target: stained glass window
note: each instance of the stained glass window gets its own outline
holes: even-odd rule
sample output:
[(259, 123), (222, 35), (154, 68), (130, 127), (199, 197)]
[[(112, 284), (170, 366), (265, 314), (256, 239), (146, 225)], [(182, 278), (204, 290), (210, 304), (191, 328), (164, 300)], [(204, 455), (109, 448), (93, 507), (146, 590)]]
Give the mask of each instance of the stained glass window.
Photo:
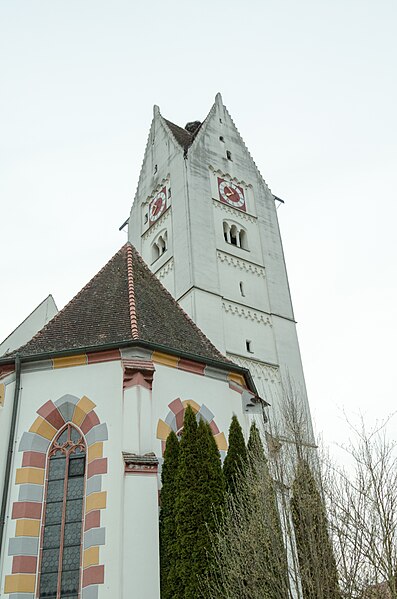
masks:
[(39, 599), (77, 599), (79, 594), (84, 490), (85, 484), (85, 471), (86, 449), (84, 441), (80, 433), (73, 425), (69, 424), (58, 436), (52, 444), (49, 455), (48, 475), (45, 504), (39, 584)]

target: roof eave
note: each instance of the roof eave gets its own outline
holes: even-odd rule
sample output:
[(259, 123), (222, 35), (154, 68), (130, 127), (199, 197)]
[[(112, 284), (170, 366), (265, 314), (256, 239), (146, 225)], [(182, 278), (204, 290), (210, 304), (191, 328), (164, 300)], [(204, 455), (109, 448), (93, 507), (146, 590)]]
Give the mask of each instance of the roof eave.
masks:
[(196, 362), (205, 364), (224, 371), (234, 371), (242, 374), (246, 381), (248, 389), (258, 396), (258, 393), (253, 379), (249, 370), (230, 361), (223, 361), (171, 348), (165, 345), (139, 340), (126, 340), (126, 341), (110, 343), (97, 346), (84, 346), (76, 348), (55, 351), (43, 352), (36, 354), (26, 354), (14, 352), (12, 356), (4, 357), (0, 357), (0, 365), (14, 363), (17, 356), (19, 356), (21, 363), (28, 362), (33, 362), (50, 359), (57, 357), (63, 357), (87, 353), (92, 353), (117, 349), (125, 349), (129, 347), (140, 347), (169, 354), (174, 356), (178, 356)]

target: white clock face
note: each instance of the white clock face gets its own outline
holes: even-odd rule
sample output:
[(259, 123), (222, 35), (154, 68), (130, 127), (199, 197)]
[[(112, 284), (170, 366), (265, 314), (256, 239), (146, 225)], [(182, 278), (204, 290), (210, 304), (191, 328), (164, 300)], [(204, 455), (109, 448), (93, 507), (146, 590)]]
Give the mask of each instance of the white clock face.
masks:
[(150, 203), (149, 208), (149, 223), (153, 223), (162, 215), (165, 210), (166, 206), (166, 188), (164, 187), (154, 198)]
[(218, 178), (219, 193), (221, 201), (241, 210), (246, 210), (244, 193), (241, 187), (231, 182), (226, 181), (222, 179)]

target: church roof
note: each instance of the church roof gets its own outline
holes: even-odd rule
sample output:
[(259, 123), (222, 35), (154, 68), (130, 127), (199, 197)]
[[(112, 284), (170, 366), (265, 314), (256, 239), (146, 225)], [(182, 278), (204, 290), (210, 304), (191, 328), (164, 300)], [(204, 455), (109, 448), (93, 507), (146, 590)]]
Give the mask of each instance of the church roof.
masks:
[(194, 121), (186, 124), (185, 129), (179, 126), (164, 118), (164, 121), (178, 143), (184, 150), (184, 154), (186, 155), (190, 146), (191, 146), (202, 124), (200, 121)]
[(187, 151), (194, 139), (195, 135), (191, 133), (185, 129), (171, 122), (166, 119), (163, 119), (179, 144), (181, 146)]
[(215, 347), (193, 322), (150, 270), (133, 246), (128, 241), (82, 290), (42, 329), (26, 344), (19, 349), (18, 353), (23, 356), (32, 356), (88, 348), (93, 349), (111, 345), (123, 344), (142, 341), (161, 348), (172, 350), (177, 353), (186, 354), (220, 362), (230, 362)]

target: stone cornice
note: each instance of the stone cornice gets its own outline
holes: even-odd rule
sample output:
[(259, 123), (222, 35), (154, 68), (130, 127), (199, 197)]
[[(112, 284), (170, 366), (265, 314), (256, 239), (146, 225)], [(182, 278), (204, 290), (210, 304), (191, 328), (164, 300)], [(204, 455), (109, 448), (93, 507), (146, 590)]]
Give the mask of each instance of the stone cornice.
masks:
[(172, 256), (159, 270), (154, 272), (155, 275), (160, 279), (164, 278), (168, 272), (172, 271), (174, 267), (174, 261)]
[(240, 218), (248, 222), (256, 223), (257, 217), (244, 211), (238, 209), (227, 205), (216, 199), (212, 198), (212, 200), (214, 207), (221, 210), (227, 214), (231, 215), (236, 218)]
[(256, 322), (263, 325), (272, 327), (272, 321), (270, 315), (251, 308), (225, 300), (223, 300), (222, 304), (223, 310), (227, 313)]
[(264, 278), (265, 276), (265, 268), (261, 266), (232, 255), (217, 249), (217, 257), (220, 262), (225, 262), (229, 265), (251, 273)]
[(258, 377), (263, 378), (272, 382), (280, 382), (280, 376), (279, 365), (271, 364), (248, 358), (238, 355), (227, 352), (227, 357), (239, 365), (250, 370), (251, 374)]
[(170, 209), (171, 207), (169, 206), (158, 220), (144, 232), (141, 236), (144, 241), (152, 234), (163, 226), (168, 219), (170, 215)]
[(152, 383), (155, 370), (153, 362), (144, 360), (122, 359), (123, 375), (123, 389), (127, 389), (134, 386), (142, 386), (150, 390), (152, 389)]
[(143, 455), (143, 456), (131, 453), (123, 452), (123, 457), (125, 468), (125, 473), (138, 474), (157, 474), (158, 470), (158, 460), (154, 453), (150, 453)]

